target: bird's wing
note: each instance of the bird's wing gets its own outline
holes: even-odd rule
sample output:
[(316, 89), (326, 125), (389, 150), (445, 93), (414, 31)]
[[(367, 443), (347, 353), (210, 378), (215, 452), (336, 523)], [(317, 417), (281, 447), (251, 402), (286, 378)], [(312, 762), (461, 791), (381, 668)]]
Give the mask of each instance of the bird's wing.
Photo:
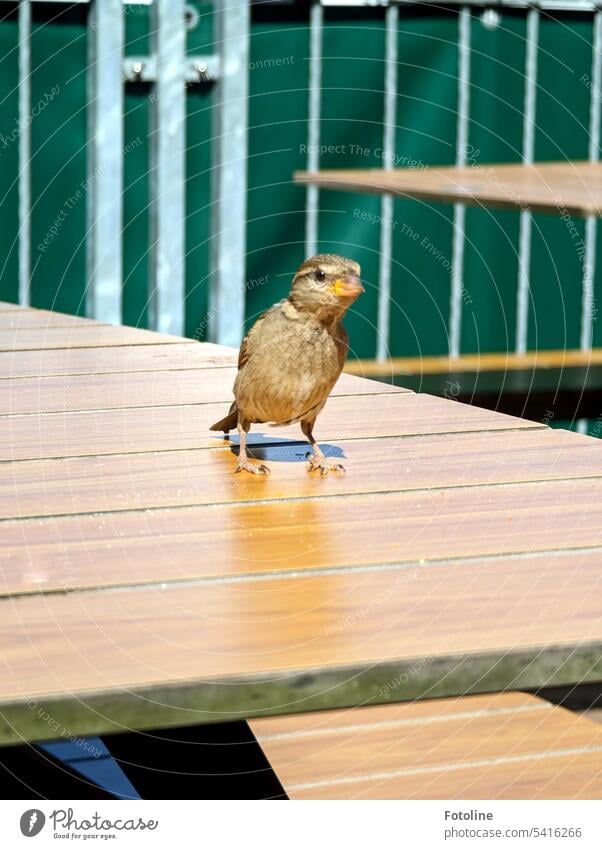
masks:
[(248, 361), (252, 353), (254, 340), (261, 331), (261, 326), (267, 316), (280, 308), (282, 302), (279, 302), (260, 315), (242, 341), (239, 352), (238, 365), (239, 372)]
[(344, 367), (348, 351), (348, 335), (343, 325), (339, 322), (336, 332), (338, 358), (341, 371)]

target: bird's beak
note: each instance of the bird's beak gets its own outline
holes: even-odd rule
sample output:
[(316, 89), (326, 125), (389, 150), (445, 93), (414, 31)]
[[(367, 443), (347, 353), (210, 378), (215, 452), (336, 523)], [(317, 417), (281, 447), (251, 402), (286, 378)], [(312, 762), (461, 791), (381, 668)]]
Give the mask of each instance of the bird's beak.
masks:
[(357, 275), (350, 274), (336, 280), (333, 285), (334, 294), (339, 298), (347, 300), (354, 300), (365, 291)]

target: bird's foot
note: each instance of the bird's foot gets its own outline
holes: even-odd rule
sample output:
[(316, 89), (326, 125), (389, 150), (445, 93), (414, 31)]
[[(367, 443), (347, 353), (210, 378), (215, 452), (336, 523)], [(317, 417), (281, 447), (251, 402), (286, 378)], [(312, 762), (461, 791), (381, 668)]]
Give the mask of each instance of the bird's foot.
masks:
[(239, 461), (235, 470), (235, 474), (244, 470), (256, 475), (270, 475), (270, 470), (266, 465), (259, 463), (253, 463), (246, 461)]
[(344, 473), (345, 470), (342, 464), (334, 462), (330, 462), (324, 457), (318, 457), (310, 452), (308, 452), (306, 456), (308, 463), (308, 472), (319, 470), (322, 476), (328, 475), (329, 471), (333, 471), (339, 473)]

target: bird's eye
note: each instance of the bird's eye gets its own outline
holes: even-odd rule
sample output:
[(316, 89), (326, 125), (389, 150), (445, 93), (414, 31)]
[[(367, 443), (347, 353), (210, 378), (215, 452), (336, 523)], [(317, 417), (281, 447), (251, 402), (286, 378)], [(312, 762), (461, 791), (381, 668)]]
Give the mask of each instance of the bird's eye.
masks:
[(318, 281), (324, 281), (326, 277), (326, 273), (322, 270), (318, 269), (315, 276)]

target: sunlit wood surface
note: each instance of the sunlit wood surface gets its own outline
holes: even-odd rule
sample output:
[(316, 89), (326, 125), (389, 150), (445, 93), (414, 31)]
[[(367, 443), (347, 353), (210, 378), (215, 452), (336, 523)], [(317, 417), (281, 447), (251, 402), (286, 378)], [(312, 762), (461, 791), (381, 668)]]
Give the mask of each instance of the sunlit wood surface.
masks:
[(602, 214), (602, 164), (583, 161), (535, 163), (533, 164), (484, 164), (460, 168), (431, 166), (422, 168), (327, 170), (312, 172), (295, 172), (295, 181), (301, 184), (313, 184), (323, 188), (367, 193), (390, 193), (400, 197), (424, 201), (456, 203), (461, 202), (467, 205), (511, 209), (527, 209), (559, 215), (571, 215), (582, 216)]
[(1, 742), (310, 711), (318, 709), (601, 680), (602, 443), (584, 436), (344, 374), (317, 423), (316, 434), (327, 454), (346, 464), (345, 476), (307, 473), (299, 429), (255, 426), (250, 440), (254, 456), (272, 467), (269, 478), (234, 475), (237, 444), (207, 429), (228, 410), (237, 354), (229, 349), (0, 304), (0, 735)]
[(528, 694), (510, 693), (437, 700), (414, 704), (359, 708), (251, 721), (251, 727), (290, 799), (437, 799), (460, 800), (487, 799), (602, 799), (602, 728), (590, 721)]
[(520, 370), (585, 368), (602, 365), (602, 348), (586, 350), (541, 350), (518, 354), (511, 352), (470, 354), (457, 357), (439, 356), (392, 358), (384, 361), (368, 360), (357, 360), (348, 362), (345, 372), (371, 378), (423, 374), (437, 374), (490, 371), (503, 372)]

